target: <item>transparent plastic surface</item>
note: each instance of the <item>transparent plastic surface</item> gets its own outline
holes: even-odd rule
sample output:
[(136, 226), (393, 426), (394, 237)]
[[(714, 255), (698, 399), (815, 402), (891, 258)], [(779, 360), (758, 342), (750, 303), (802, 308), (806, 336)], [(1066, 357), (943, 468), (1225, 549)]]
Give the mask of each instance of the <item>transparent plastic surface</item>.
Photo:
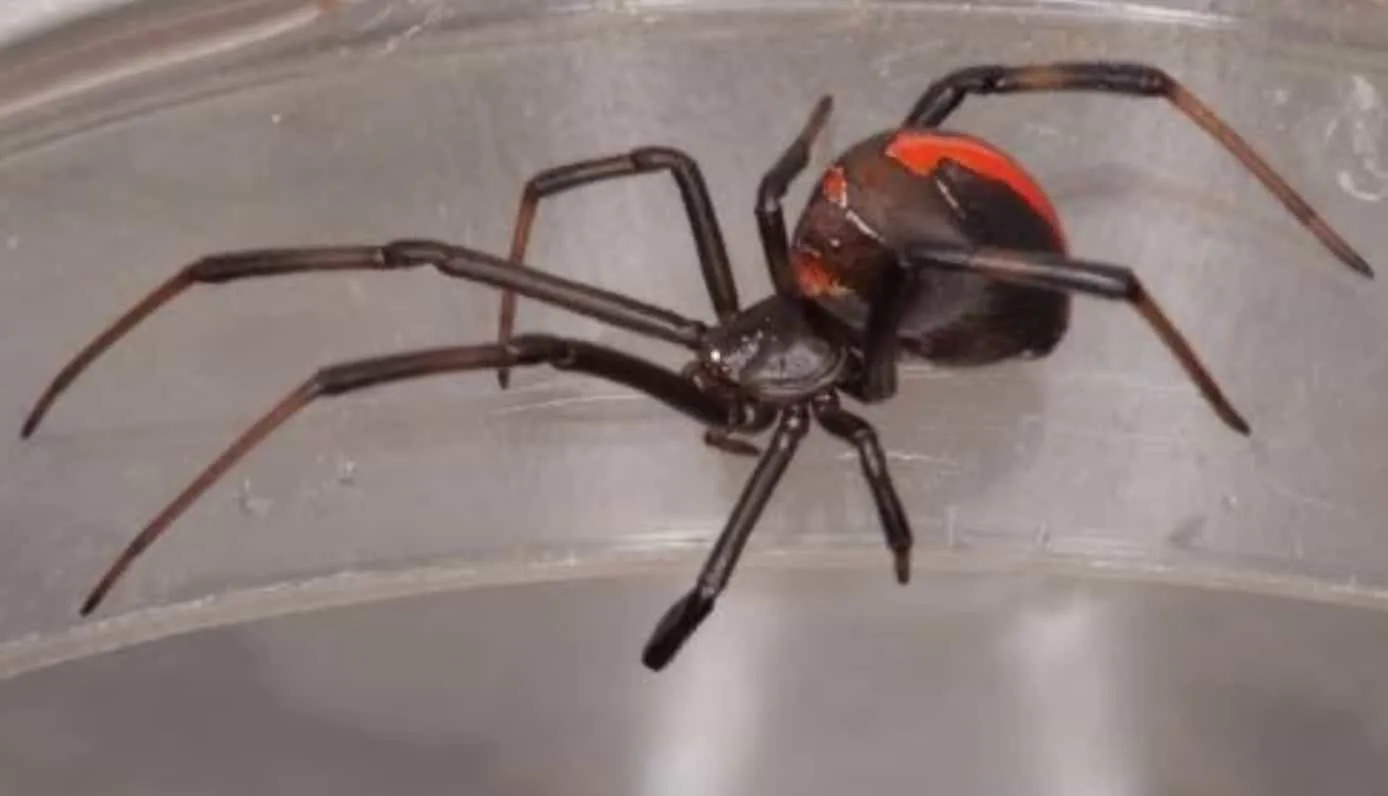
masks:
[[(521, 184), (532, 172), (567, 161), (655, 143), (683, 147), (703, 163), (745, 299), (768, 291), (751, 212), (756, 181), (824, 91), (837, 98), (828, 151), (895, 123), (929, 80), (961, 64), (1088, 58), (1141, 59), (1165, 66), (1243, 132), (1381, 270), (1388, 267), (1388, 19), (1381, 2), (990, 3), (264, 2), (85, 3), (76, 16), (12, 12), (0, 56), (0, 411), (14, 429), (56, 367), (115, 315), (190, 259), (227, 248), (437, 237), (504, 253)], [(594, 636), (637, 689), (655, 688), (635, 665), (640, 643), (667, 603), (684, 590), (749, 472), (750, 463), (705, 449), (698, 429), (660, 406), (600, 382), (542, 371), (520, 372), (506, 393), (487, 375), (434, 379), (325, 402), (295, 420), (203, 499), (130, 573), (97, 618), (79, 622), (75, 608), (93, 579), (135, 531), (247, 422), (320, 365), (415, 347), (492, 339), (498, 297), (487, 288), (415, 273), (292, 278), (195, 289), (129, 336), (72, 389), (31, 441), (0, 440), (0, 673), (12, 674), (179, 631), (330, 605), (486, 583), (573, 579), (571, 601), (601, 607), (605, 590), (634, 589), (622, 626)], [(916, 531), (923, 577), (954, 569), (1154, 581), (1328, 601), (1371, 634), (1388, 578), (1388, 426), (1384, 404), (1388, 293), (1341, 270), (1225, 153), (1161, 103), (1068, 94), (970, 101), (956, 123), (1013, 150), (1053, 193), (1076, 253), (1132, 265), (1194, 342), (1255, 428), (1247, 441), (1225, 430), (1139, 320), (1124, 308), (1080, 301), (1069, 337), (1050, 358), (964, 373), (911, 366), (898, 399), (867, 413), (882, 431)], [(674, 187), (655, 176), (569, 193), (542, 206), (530, 259), (549, 270), (708, 317), (692, 247)], [(890, 579), (873, 508), (848, 451), (816, 435), (797, 460), (754, 537), (748, 567), (831, 563)], [(693, 671), (756, 655), (769, 677), (815, 651), (720, 644), (748, 600), (738, 579), (694, 645), (720, 650), (686, 665)], [(682, 364), (680, 353), (533, 303), (522, 303), (521, 328), (570, 333)], [(884, 593), (848, 591), (845, 609), (933, 650), (937, 637), (885, 610)], [(750, 576), (767, 615), (813, 623), (804, 592)], [(525, 655), (553, 656), (520, 609), (504, 631), (526, 639)], [(597, 579), (655, 566), (661, 576), (636, 588)], [(1237, 599), (1252, 618), (1259, 599), (1192, 590), (1192, 606)], [(846, 627), (824, 637), (838, 649), (859, 637)], [(1126, 599), (1123, 586), (1075, 586)]]
[(0, 691), (0, 780), (18, 794), (233, 794), (273, 792), (334, 796), (407, 793), (727, 795), (881, 793), (944, 793), (974, 796), (1108, 796), (1112, 794), (1377, 795), (1388, 778), (1388, 697), (1381, 664), (1388, 658), (1388, 623), (1382, 613), (1232, 592), (1009, 574), (939, 573), (904, 591), (868, 568), (749, 568), (711, 630), (665, 673), (655, 678), (641, 671), (630, 653), (655, 603), (667, 597), (672, 572), (443, 593), (321, 611), (194, 633), (32, 673)]

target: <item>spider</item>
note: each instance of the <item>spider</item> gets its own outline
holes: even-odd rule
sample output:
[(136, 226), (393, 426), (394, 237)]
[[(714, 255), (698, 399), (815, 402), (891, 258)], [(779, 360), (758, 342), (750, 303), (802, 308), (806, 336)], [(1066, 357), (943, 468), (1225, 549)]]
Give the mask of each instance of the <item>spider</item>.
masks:
[[(204, 257), (180, 270), (97, 336), (51, 381), (22, 427), (29, 438), (55, 400), (93, 360), (150, 314), (192, 285), (298, 273), (431, 267), (446, 276), (479, 282), (502, 291), (498, 343), (441, 347), (342, 363), (320, 369), (261, 416), (159, 513), (112, 563), (81, 606), (82, 616), (91, 613), (137, 557), (238, 460), (297, 412), (319, 398), (428, 375), (492, 369), (505, 389), (511, 367), (545, 365), (598, 377), (644, 393), (705, 426), (705, 443), (726, 452), (760, 457), (693, 587), (665, 612), (643, 650), (642, 662), (654, 671), (665, 667), (715, 607), (759, 518), (812, 423), (854, 448), (876, 506), (898, 582), (909, 581), (912, 533), (875, 428), (844, 406), (844, 398), (870, 405), (896, 395), (898, 359), (911, 356), (945, 366), (980, 366), (1012, 358), (1046, 356), (1067, 331), (1071, 293), (1128, 303), (1148, 323), (1226, 425), (1245, 436), (1250, 430), (1184, 337), (1130, 269), (1070, 257), (1057, 213), (1036, 181), (1005, 153), (981, 139), (939, 127), (968, 96), (1076, 90), (1165, 99), (1223, 146), (1344, 264), (1370, 278), (1370, 266), (1229, 126), (1168, 73), (1147, 64), (1096, 61), (971, 67), (955, 70), (927, 87), (901, 125), (863, 139), (840, 154), (821, 176), (791, 237), (781, 207), (789, 186), (808, 164), (811, 147), (831, 112), (832, 98), (821, 97), (797, 136), (762, 177), (754, 210), (774, 294), (744, 308), (739, 299), (715, 211), (697, 162), (676, 148), (650, 147), (546, 170), (524, 184), (509, 259), (446, 243), (413, 239), (373, 245), (233, 251)], [(680, 191), (716, 320), (710, 325), (626, 296), (548, 274), (522, 263), (540, 200), (586, 184), (652, 172), (669, 173)], [(608, 347), (546, 334), (512, 335), (517, 293), (692, 351), (692, 362), (679, 372)], [(771, 431), (763, 450), (748, 439)]]

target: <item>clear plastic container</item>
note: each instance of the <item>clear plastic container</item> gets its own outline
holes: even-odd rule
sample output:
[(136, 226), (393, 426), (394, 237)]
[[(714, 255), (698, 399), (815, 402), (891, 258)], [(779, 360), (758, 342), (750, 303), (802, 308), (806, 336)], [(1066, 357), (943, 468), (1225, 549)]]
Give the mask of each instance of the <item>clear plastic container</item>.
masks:
[[(432, 792), (793, 793), (926, 790), (961, 794), (1378, 793), (1388, 776), (1388, 619), (1379, 611), (1388, 577), (1388, 369), (1379, 343), (1388, 331), (1388, 293), (1338, 267), (1222, 150), (1162, 103), (1068, 94), (970, 101), (957, 123), (1014, 151), (1053, 193), (1076, 252), (1134, 266), (1253, 423), (1251, 440), (1224, 430), (1141, 322), (1126, 308), (1080, 301), (1069, 338), (1050, 358), (966, 373), (911, 366), (897, 400), (867, 413), (882, 431), (918, 537), (916, 584), (893, 586), (871, 503), (847, 450), (816, 435), (793, 465), (720, 607), (670, 671), (653, 677), (637, 661), (650, 626), (688, 585), (751, 467), (702, 446), (699, 429), (655, 404), (592, 379), (522, 371), (506, 393), (487, 375), (427, 380), (323, 402), (303, 414), (235, 469), (142, 558), (95, 618), (78, 620), (76, 605), (106, 562), (231, 436), (319, 365), (410, 348), (492, 338), (497, 294), (426, 273), (306, 277), (193, 289), (116, 347), (65, 397), (33, 439), (0, 438), (0, 675), (0, 793)], [(348, 2), (344, 1), (10, 3), (0, 22), (0, 415), (15, 427), (56, 367), (114, 316), (190, 259), (229, 248), (435, 237), (505, 253), (521, 183), (549, 165), (652, 143), (683, 147), (704, 165), (745, 298), (768, 291), (752, 215), (754, 185), (822, 92), (836, 95), (832, 149), (895, 123), (929, 80), (960, 64), (1090, 58), (1145, 60), (1164, 66), (1241, 130), (1381, 270), (1388, 267), (1388, 14), (1381, 2), (1112, 2)], [(678, 197), (661, 177), (586, 188), (543, 205), (530, 258), (545, 268), (704, 317), (708, 311)], [(617, 344), (680, 366), (679, 353), (534, 303), (522, 303), (521, 326)]]

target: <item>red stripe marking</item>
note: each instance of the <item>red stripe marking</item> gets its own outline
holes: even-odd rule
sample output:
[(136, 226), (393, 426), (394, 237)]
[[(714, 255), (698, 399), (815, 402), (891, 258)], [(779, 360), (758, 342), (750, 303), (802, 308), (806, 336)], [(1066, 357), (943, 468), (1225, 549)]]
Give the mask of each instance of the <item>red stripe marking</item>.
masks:
[(848, 184), (842, 167), (837, 165), (830, 168), (823, 181), (823, 194), (830, 202), (840, 207), (846, 207), (848, 202)]
[(975, 138), (959, 135), (944, 135), (932, 132), (909, 130), (898, 133), (887, 146), (885, 154), (915, 173), (923, 176), (931, 173), (942, 159), (951, 159), (974, 172), (1007, 185), (1044, 218), (1063, 240), (1063, 233), (1058, 215), (1045, 193), (1032, 177), (1015, 161), (991, 146)]
[(796, 278), (803, 295), (810, 297), (828, 295), (838, 295), (847, 291), (819, 257), (809, 252), (801, 250), (794, 253), (792, 262)]

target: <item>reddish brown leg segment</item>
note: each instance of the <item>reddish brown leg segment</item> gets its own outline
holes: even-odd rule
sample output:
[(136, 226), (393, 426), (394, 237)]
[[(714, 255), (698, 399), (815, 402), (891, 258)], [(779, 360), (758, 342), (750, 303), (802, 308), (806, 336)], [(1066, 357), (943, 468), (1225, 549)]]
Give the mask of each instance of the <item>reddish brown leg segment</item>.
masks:
[(22, 437), (31, 436), (55, 401), (100, 355), (150, 315), (196, 283), (217, 284), (250, 278), (321, 272), (398, 269), (432, 267), (444, 275), (510, 290), (642, 334), (696, 350), (706, 327), (674, 312), (617, 294), (512, 264), (481, 251), (429, 241), (398, 241), (382, 246), (314, 247), (295, 249), (250, 250), (209, 256), (184, 268), (140, 301), (84, 346), (47, 386), (22, 425)]
[(1370, 266), (1250, 144), (1189, 90), (1164, 71), (1143, 63), (1099, 62), (1068, 62), (1014, 66), (989, 65), (963, 68), (929, 85), (905, 120), (905, 127), (937, 127), (971, 94), (982, 95), (1045, 91), (1090, 91), (1141, 97), (1164, 98), (1222, 145), (1275, 196), (1317, 239), (1345, 264), (1366, 277), (1374, 276)]
[(1148, 323), (1197, 386), (1211, 407), (1230, 428), (1243, 435), (1251, 433), (1248, 423), (1233, 406), (1186, 339), (1151, 297), (1136, 275), (1129, 269), (1114, 265), (1076, 260), (1057, 254), (984, 248), (968, 250), (934, 246), (914, 247), (908, 254), (908, 267), (959, 270), (982, 274), (1002, 281), (1129, 302)]
[[(683, 152), (664, 147), (645, 147), (626, 154), (572, 163), (542, 172), (529, 180), (524, 187), (513, 234), (509, 261), (520, 265), (525, 259), (532, 228), (540, 200), (575, 188), (611, 179), (630, 177), (658, 171), (668, 171), (675, 181), (686, 209), (705, 283), (717, 318), (721, 320), (737, 313), (739, 301), (725, 245), (712, 201), (697, 162)], [(514, 291), (507, 290), (502, 293), (499, 323), (499, 342), (505, 342), (512, 336), (516, 313), (517, 297)], [(509, 383), (509, 368), (500, 368), (496, 374), (503, 390)]]
[(439, 348), (356, 361), (324, 368), (288, 394), (245, 431), (217, 457), (136, 536), (103, 575), (81, 607), (82, 615), (92, 612), (140, 554), (156, 541), (180, 515), (240, 460), (289, 419), (318, 398), (355, 391), (380, 384), (434, 375), (508, 366), (548, 364), (561, 369), (586, 373), (637, 389), (706, 425), (733, 425), (739, 415), (735, 406), (718, 397), (705, 393), (689, 379), (654, 364), (611, 349), (574, 340), (544, 336), (524, 336), (505, 344)]

